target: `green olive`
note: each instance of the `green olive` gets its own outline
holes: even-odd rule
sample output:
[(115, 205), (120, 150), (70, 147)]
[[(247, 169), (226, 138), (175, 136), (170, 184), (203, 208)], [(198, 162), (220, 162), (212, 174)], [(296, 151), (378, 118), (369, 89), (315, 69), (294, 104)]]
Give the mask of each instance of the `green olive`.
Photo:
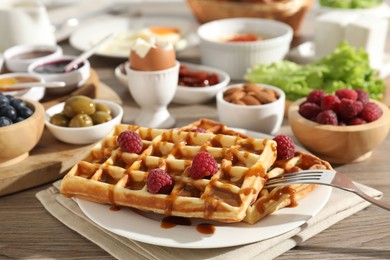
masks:
[(112, 117), (109, 113), (102, 111), (98, 111), (91, 115), (90, 115), (92, 119), (94, 124), (99, 124), (104, 123), (111, 120), (112, 118)]
[(105, 112), (109, 114), (111, 114), (110, 108), (106, 105), (105, 104), (96, 102), (95, 105), (96, 111), (100, 111)]
[(64, 114), (70, 118), (71, 118), (78, 114), (85, 114), (89, 115), (94, 113), (96, 109), (94, 101), (90, 98), (85, 96), (73, 96), (66, 100), (63, 111)]
[(84, 127), (93, 126), (93, 122), (91, 117), (89, 115), (85, 114), (77, 114), (70, 120), (69, 127)]
[(69, 121), (70, 121), (68, 117), (67, 117), (62, 113), (58, 113), (54, 115), (50, 118), (50, 123), (51, 123), (58, 126), (67, 127), (69, 125)]

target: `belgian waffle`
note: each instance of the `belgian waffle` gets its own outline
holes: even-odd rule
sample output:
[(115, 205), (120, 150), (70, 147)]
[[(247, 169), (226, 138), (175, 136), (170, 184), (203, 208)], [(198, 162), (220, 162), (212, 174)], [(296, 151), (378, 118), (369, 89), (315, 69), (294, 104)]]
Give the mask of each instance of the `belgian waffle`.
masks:
[[(203, 218), (226, 222), (240, 222), (246, 217), (248, 208), (257, 200), (259, 194), (263, 187), (268, 170), (274, 163), (276, 156), (276, 143), (270, 139), (261, 139), (247, 138), (219, 133), (200, 133), (179, 129), (166, 130), (147, 128), (131, 125), (117, 125), (112, 133), (96, 145), (85, 158), (74, 166), (62, 180), (61, 189), (62, 194), (69, 197), (76, 197), (100, 203), (105, 203), (117, 206), (125, 206), (167, 215), (180, 216), (192, 218)], [(209, 179), (192, 179), (189, 175), (189, 167), (194, 156), (201, 151), (207, 151), (217, 160), (219, 171)], [(148, 192), (145, 182), (148, 171), (155, 168), (164, 169), (175, 181), (174, 187), (170, 194), (152, 194)], [(139, 134), (143, 143), (142, 154), (124, 153), (117, 145), (117, 135), (126, 130), (133, 130)]]
[[(247, 208), (246, 216), (243, 221), (252, 224), (257, 222), (264, 217), (282, 208), (296, 206), (299, 200), (304, 197), (314, 189), (317, 185), (309, 184), (295, 184), (293, 185), (277, 187), (270, 189), (262, 189), (255, 201)], [(265, 180), (274, 177), (290, 172), (294, 172), (302, 170), (313, 169), (332, 169), (331, 165), (327, 162), (311, 154), (300, 151), (296, 151), (293, 158), (285, 160), (276, 160), (265, 176)], [(228, 127), (219, 122), (208, 119), (201, 119), (183, 127), (184, 130), (192, 130), (196, 128), (202, 128), (211, 133), (226, 134), (236, 136), (247, 137), (247, 135), (228, 128)]]

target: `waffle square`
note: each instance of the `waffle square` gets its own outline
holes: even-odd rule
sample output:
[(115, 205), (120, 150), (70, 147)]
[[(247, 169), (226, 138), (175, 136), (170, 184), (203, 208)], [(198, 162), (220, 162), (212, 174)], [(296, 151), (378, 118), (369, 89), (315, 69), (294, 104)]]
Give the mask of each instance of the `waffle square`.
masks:
[[(86, 158), (76, 164), (62, 180), (61, 191), (64, 196), (81, 198), (95, 202), (130, 207), (162, 214), (192, 218), (202, 218), (215, 220), (223, 222), (240, 222), (246, 217), (248, 208), (257, 200), (259, 194), (263, 187), (268, 170), (273, 165), (276, 158), (276, 143), (270, 139), (264, 139), (244, 138), (238, 135), (230, 135), (219, 133), (201, 133), (191, 132), (184, 129), (155, 129), (123, 124), (116, 126), (113, 132), (92, 148)], [(189, 175), (189, 169), (193, 158), (199, 151), (207, 151), (217, 160), (219, 171), (209, 179), (192, 179)], [(174, 188), (170, 194), (152, 194), (147, 191), (146, 182), (147, 172), (155, 168), (162, 168), (175, 180)], [(139, 134), (143, 143), (142, 154), (124, 153), (117, 145), (117, 135), (126, 130), (133, 130)]]

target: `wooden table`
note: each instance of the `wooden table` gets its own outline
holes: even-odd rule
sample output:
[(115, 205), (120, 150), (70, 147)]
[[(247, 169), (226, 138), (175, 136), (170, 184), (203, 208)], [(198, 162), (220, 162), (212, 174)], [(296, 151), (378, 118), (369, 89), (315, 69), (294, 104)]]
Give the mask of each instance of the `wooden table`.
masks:
[[(64, 258), (73, 259), (77, 258), (92, 259), (113, 259), (110, 255), (88, 240), (68, 228), (47, 212), (35, 197), (37, 192), (50, 186), (49, 183), (41, 186), (6, 196), (0, 198), (0, 259), (32, 259)], [(390, 259), (390, 213), (373, 205), (368, 208), (340, 222), (279, 257), (278, 259)], [(352, 179), (382, 191), (385, 195), (383, 200), (390, 203), (390, 166), (388, 160), (388, 152), (390, 148), (390, 134), (383, 144), (375, 150), (370, 158), (362, 163), (338, 166), (337, 169), (349, 175)], [(114, 76), (114, 68), (123, 61), (121, 60), (93, 57), (91, 63), (104, 83), (113, 88), (120, 96), (124, 103), (125, 112), (124, 123), (131, 123), (137, 115), (139, 111), (138, 107), (131, 98), (128, 89), (122, 85)], [(217, 119), (217, 114), (214, 101), (208, 104), (187, 106), (170, 105), (169, 109), (177, 121), (178, 126), (183, 125), (202, 117)], [(78, 54), (67, 42), (61, 43), (67, 54)], [(292, 134), (288, 125), (285, 121), (279, 133)], [(311, 35), (310, 24), (303, 28), (303, 36)], [(196, 58), (185, 61), (200, 62)]]

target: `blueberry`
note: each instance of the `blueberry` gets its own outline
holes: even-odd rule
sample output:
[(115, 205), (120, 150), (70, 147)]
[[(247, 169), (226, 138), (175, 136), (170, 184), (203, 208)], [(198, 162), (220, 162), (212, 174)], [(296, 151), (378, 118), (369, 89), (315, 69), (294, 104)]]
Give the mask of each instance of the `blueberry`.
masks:
[(14, 121), (13, 119), (13, 123), (17, 123), (22, 121), (26, 119), (22, 117), (17, 117)]
[(12, 124), (12, 120), (7, 117), (4, 116), (0, 116), (0, 127), (7, 126)]
[(9, 99), (7, 97), (0, 93), (1, 94), (0, 97), (0, 108), (6, 105), (9, 105), (10, 103)]
[(26, 106), (22, 107), (21, 106), (18, 110), (18, 113), (20, 117), (25, 118), (25, 119), (29, 117), (33, 114), (33, 110)]
[(10, 118), (8, 119), (15, 120), (17, 117), (17, 112), (15, 108), (10, 105), (7, 105), (0, 108), (0, 116), (4, 116)]
[(26, 103), (23, 100), (19, 99), (14, 99), (10, 101), (10, 105), (14, 107), (17, 111), (18, 110), (22, 107), (26, 107)]

